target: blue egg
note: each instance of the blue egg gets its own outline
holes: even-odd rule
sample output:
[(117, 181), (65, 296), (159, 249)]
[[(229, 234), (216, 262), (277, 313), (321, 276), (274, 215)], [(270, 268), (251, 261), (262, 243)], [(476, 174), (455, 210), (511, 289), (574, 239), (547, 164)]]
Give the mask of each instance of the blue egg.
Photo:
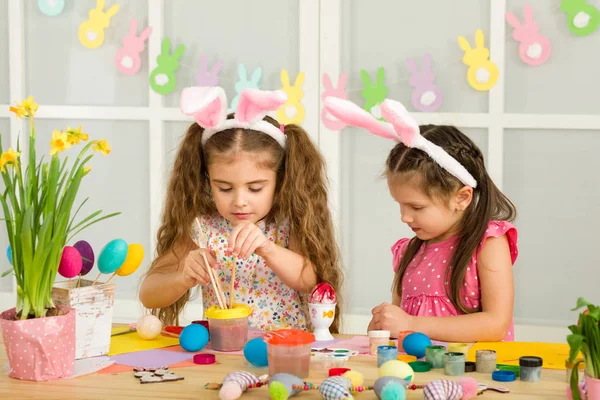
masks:
[(179, 337), (179, 341), (182, 348), (189, 352), (195, 352), (200, 350), (204, 348), (207, 344), (209, 340), (209, 333), (207, 329), (203, 326), (199, 324), (190, 324), (183, 329)]
[(264, 367), (268, 365), (267, 345), (265, 341), (261, 338), (254, 338), (247, 342), (244, 348), (243, 352), (245, 357), (248, 362), (254, 366), (259, 367)]
[(98, 261), (98, 268), (102, 273), (107, 274), (113, 273), (121, 267), (125, 260), (128, 252), (128, 245), (123, 239), (114, 239), (107, 244), (101, 251)]
[(8, 260), (11, 265), (13, 264), (13, 259), (11, 246), (9, 245), (6, 252)]
[(427, 346), (431, 346), (431, 341), (428, 336), (422, 333), (418, 332), (414, 332), (406, 336), (402, 342), (402, 346), (404, 350), (407, 354), (412, 355), (418, 358), (421, 358), (425, 356)]

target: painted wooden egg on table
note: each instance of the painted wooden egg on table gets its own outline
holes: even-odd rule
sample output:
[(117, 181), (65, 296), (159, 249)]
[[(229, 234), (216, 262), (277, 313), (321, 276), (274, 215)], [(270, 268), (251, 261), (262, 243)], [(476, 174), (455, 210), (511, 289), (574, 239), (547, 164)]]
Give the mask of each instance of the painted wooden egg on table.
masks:
[(78, 250), (82, 258), (82, 266), (80, 274), (83, 276), (90, 272), (93, 267), (95, 261), (95, 257), (94, 252), (91, 246), (88, 242), (84, 240), (80, 240), (73, 245), (74, 248)]
[(113, 273), (121, 267), (127, 257), (128, 249), (127, 243), (121, 239), (114, 239), (105, 245), (103, 249), (101, 250), (98, 261), (98, 268), (102, 273), (107, 274)]
[(144, 256), (144, 247), (140, 244), (129, 244), (127, 255), (125, 260), (118, 270), (116, 272), (117, 275), (122, 276), (126, 276), (131, 274), (137, 270), (141, 264), (143, 260)]
[(422, 333), (418, 332), (413, 332), (408, 335), (403, 339), (402, 346), (404, 350), (407, 354), (412, 355), (418, 358), (421, 358), (425, 356), (427, 347), (432, 345), (430, 338), (426, 335)]
[(379, 369), (379, 377), (384, 377), (388, 376), (397, 377), (410, 383), (413, 383), (414, 379), (414, 371), (410, 365), (404, 362), (397, 360), (391, 360), (384, 363)]
[(59, 264), (58, 273), (62, 276), (69, 279), (74, 277), (78, 275), (81, 271), (82, 267), (82, 259), (80, 254), (76, 248), (69, 246), (65, 246), (62, 253), (61, 259)]
[(162, 329), (162, 324), (160, 320), (156, 316), (152, 315), (143, 315), (138, 321), (136, 325), (136, 330), (139, 336), (143, 339), (147, 340), (151, 340), (157, 337), (161, 333)]

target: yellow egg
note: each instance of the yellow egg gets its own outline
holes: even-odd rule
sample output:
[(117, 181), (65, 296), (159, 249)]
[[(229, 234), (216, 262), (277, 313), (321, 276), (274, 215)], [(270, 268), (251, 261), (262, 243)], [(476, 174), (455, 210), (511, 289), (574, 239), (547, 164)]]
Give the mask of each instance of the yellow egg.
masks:
[(414, 372), (410, 365), (404, 362), (397, 360), (391, 360), (384, 363), (379, 369), (379, 377), (390, 376), (397, 377), (401, 379), (408, 380), (411, 384), (414, 380)]
[(141, 264), (143, 260), (144, 256), (144, 247), (140, 244), (129, 244), (127, 255), (125, 260), (121, 266), (116, 272), (117, 275), (122, 276), (126, 276), (131, 274), (136, 271)]

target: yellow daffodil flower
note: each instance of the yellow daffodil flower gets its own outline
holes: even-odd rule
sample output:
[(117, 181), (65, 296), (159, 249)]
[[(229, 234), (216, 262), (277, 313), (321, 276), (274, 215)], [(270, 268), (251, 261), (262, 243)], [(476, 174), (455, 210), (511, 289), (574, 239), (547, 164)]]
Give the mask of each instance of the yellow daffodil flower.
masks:
[(19, 119), (30, 118), (34, 117), (39, 107), (39, 106), (34, 100), (33, 95), (24, 100), (19, 104), (15, 104), (15, 106), (10, 106), (9, 109), (12, 113), (13, 111)]
[(2, 153), (0, 157), (0, 169), (2, 172), (6, 172), (5, 166), (8, 165), (16, 165), (17, 161), (17, 157), (21, 154), (18, 152), (14, 151), (12, 147), (7, 151)]
[(68, 139), (68, 134), (65, 132), (54, 130), (52, 135), (52, 139), (50, 143), (51, 146), (50, 155), (54, 155), (67, 149), (71, 147), (71, 144)]
[(82, 127), (80, 126), (76, 129), (69, 127), (68, 127), (66, 131), (68, 138), (69, 144), (74, 145), (79, 144), (80, 140), (87, 141), (88, 139), (88, 134), (82, 132)]
[(93, 146), (93, 150), (98, 151), (100, 151), (103, 155), (107, 155), (111, 152), (111, 148), (109, 144), (108, 144), (106, 140), (100, 140)]

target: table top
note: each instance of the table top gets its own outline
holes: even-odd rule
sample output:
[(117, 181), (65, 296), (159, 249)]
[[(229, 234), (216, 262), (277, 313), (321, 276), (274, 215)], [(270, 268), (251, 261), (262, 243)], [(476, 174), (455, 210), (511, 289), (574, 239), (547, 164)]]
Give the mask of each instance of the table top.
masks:
[[(8, 377), (2, 366), (8, 363), (4, 347), (0, 345), (0, 398), (10, 397), (20, 399), (172, 399), (218, 399), (218, 391), (204, 389), (204, 385), (209, 382), (220, 383), (228, 372), (243, 370), (260, 375), (268, 373), (267, 368), (249, 368), (243, 356), (217, 354), (217, 364), (173, 369), (177, 375), (184, 377), (183, 381), (147, 384), (140, 384), (139, 379), (133, 377), (133, 373), (126, 372), (115, 374), (92, 374), (71, 379), (41, 382), (22, 381)], [(493, 382), (490, 374), (468, 373), (480, 383), (484, 383), (490, 386), (502, 386), (510, 389), (510, 395), (487, 391), (477, 398), (482, 400), (489, 399), (564, 399), (566, 387), (566, 372), (562, 370), (542, 370), (542, 381), (534, 383), (522, 382), (518, 380), (513, 382)], [(365, 377), (365, 385), (372, 385), (377, 377), (376, 359), (371, 357), (358, 356), (352, 357), (345, 367), (361, 372)], [(426, 373), (416, 373), (415, 384), (425, 384), (436, 379), (455, 379), (444, 375), (442, 370), (433, 370)], [(252, 389), (242, 395), (241, 400), (268, 399), (267, 389), (263, 387), (258, 389)], [(327, 371), (312, 371), (306, 381), (317, 384), (327, 377)], [(297, 399), (320, 399), (319, 391), (310, 391), (300, 394)], [(423, 399), (423, 390), (407, 390), (407, 399)], [(358, 399), (376, 399), (374, 392), (368, 391), (356, 395)]]

